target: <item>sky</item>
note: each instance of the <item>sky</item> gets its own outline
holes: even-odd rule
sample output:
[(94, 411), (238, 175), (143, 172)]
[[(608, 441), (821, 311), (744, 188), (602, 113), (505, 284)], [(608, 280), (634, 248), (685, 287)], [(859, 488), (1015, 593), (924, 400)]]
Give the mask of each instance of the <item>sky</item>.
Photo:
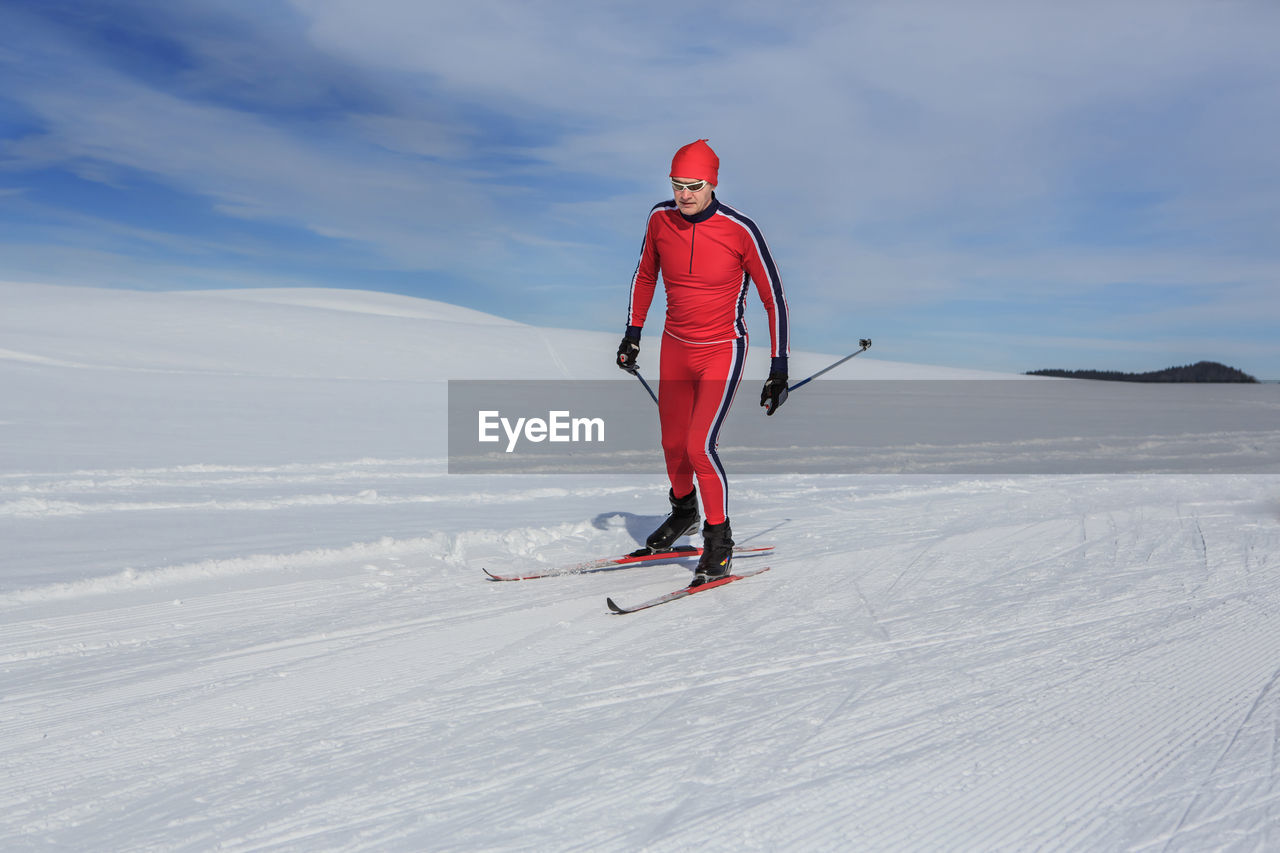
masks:
[[(364, 0), (0, 0), (0, 280), (155, 290), (317, 286), (379, 290), (437, 299), (544, 326), (623, 332), (627, 294), (650, 206), (670, 195), (669, 160), (679, 145), (706, 137), (721, 157), (719, 197), (758, 222), (779, 265), (791, 311), (793, 348), (844, 355), (868, 337), (878, 358), (1009, 371), (1055, 368), (1152, 370), (1210, 358), (1263, 378), (1280, 378), (1280, 10), (1275, 0), (1131, 0), (1055, 2), (599, 2)], [(765, 346), (763, 314), (756, 302), (747, 318)]]

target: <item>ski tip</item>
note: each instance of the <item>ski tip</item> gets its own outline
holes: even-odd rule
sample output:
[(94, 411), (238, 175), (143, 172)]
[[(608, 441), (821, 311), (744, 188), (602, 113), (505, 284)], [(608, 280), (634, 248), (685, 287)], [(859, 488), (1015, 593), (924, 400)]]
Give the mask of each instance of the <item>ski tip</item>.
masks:
[(612, 612), (621, 614), (626, 612), (626, 610), (615, 603), (612, 598), (607, 598), (606, 602), (608, 607)]

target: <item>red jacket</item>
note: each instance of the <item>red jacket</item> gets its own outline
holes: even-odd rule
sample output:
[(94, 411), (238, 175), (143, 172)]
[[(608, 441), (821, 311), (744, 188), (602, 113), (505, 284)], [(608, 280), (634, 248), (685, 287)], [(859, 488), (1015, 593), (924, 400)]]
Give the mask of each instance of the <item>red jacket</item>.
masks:
[(772, 356), (776, 359), (789, 355), (789, 330), (787, 306), (781, 280), (761, 232), (750, 218), (713, 198), (710, 206), (691, 218), (680, 213), (673, 199), (661, 202), (651, 210), (639, 262), (630, 287), (627, 333), (637, 337), (644, 324), (660, 271), (667, 299), (665, 332), (685, 341), (704, 343), (731, 340), (747, 335), (744, 314), (748, 283), (753, 280), (768, 317)]

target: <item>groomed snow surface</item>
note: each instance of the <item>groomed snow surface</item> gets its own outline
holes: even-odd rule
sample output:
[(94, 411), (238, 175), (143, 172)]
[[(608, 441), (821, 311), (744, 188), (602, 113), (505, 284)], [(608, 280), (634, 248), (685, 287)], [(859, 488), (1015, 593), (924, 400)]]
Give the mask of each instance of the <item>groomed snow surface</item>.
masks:
[[(547, 566), (632, 550), (664, 514), (664, 477), (448, 475), (445, 464), (446, 378), (612, 378), (616, 335), (536, 328), (432, 302), (370, 293), (309, 290), (161, 294), (0, 284), (0, 848), (90, 850), (1278, 850), (1280, 833), (1280, 465), (1249, 474), (980, 477), (781, 475), (733, 478), (733, 523), (740, 544), (777, 544), (769, 573), (641, 614), (610, 615), (604, 600), (640, 601), (688, 582), (688, 562), (517, 583), (488, 583), (481, 570)], [(834, 373), (844, 378), (968, 375), (875, 360), (868, 354)], [(804, 376), (832, 358), (799, 353), (793, 373)], [(750, 406), (763, 373), (758, 359), (737, 405)]]

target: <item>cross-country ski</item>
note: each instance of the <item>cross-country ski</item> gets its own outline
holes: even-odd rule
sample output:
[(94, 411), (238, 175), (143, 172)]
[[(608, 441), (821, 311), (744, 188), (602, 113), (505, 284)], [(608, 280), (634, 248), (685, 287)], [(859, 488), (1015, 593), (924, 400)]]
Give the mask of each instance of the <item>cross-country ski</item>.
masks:
[[(661, 551), (638, 551), (616, 557), (596, 559), (574, 564), (513, 574), (496, 573), (485, 567), (484, 572), (493, 581), (516, 581), (609, 571), (640, 565), (674, 562), (700, 556), (704, 550), (697, 546), (677, 546)], [(774, 545), (753, 547), (739, 546), (734, 548), (735, 559), (748, 558), (765, 555), (773, 551)]]
[(687, 586), (682, 588), (634, 605), (626, 606), (620, 606), (611, 598), (606, 599), (606, 605), (613, 613), (620, 614), (632, 613), (681, 599), (691, 595), (720, 587), (770, 570), (770, 566), (735, 572), (695, 586)]

